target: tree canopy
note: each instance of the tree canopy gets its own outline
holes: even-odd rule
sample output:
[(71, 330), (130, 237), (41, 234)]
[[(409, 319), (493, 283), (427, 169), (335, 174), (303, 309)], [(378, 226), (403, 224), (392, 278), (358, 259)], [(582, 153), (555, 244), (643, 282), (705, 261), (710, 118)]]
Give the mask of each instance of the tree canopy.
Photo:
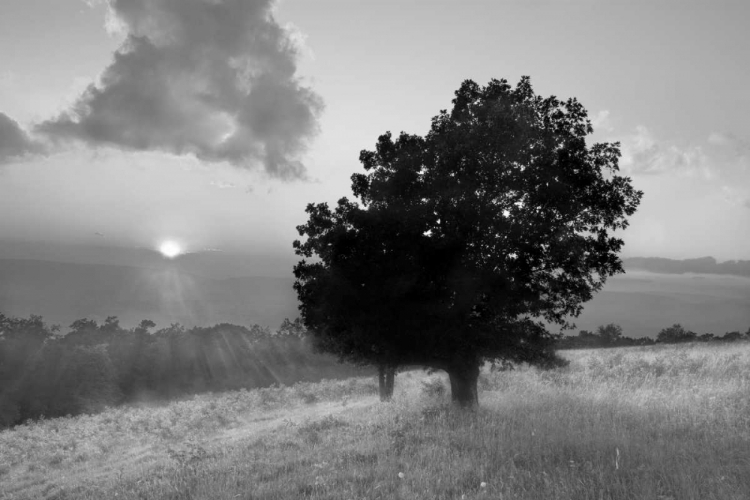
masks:
[[(675, 324), (669, 328), (665, 328), (660, 331), (657, 336), (657, 341), (664, 343), (672, 343), (687, 342), (695, 340), (698, 335), (694, 332), (686, 330), (679, 324)], [(730, 331), (725, 337), (729, 336), (731, 333)]]
[(296, 253), (304, 258), (293, 268), (303, 321), (321, 348), (349, 360), (374, 363), (415, 364), (446, 370), (450, 374), (453, 398), (466, 407), (477, 403), (476, 381), (482, 360), (505, 359), (552, 364), (555, 360), (549, 323), (567, 327), (567, 317), (575, 317), (610, 276), (623, 271), (618, 254), (624, 242), (611, 233), (626, 228), (643, 195), (632, 187), (630, 178), (618, 176), (619, 143), (597, 143), (588, 148), (585, 138), (594, 131), (583, 106), (575, 99), (543, 98), (534, 94), (529, 78), (524, 76), (514, 89), (504, 80), (492, 80), (484, 88), (467, 79), (455, 93), (452, 111), (441, 110), (425, 137), (402, 133), (395, 141), (389, 131), (379, 137), (374, 151), (363, 150), (359, 158), (366, 172), (352, 175), (352, 190), (359, 203), (341, 197), (333, 211), (326, 203), (307, 205), (308, 222), (296, 229), (307, 240), (294, 242)]

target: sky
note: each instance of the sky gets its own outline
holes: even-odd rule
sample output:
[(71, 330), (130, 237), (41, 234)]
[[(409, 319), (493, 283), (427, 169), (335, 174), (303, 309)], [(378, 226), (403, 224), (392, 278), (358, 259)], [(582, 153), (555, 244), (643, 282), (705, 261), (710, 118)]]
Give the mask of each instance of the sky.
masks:
[(295, 227), (306, 222), (305, 205), (351, 197), (349, 176), (361, 170), (359, 151), (373, 148), (378, 136), (387, 131), (426, 134), (432, 117), (450, 106), (454, 91), (468, 78), (484, 86), (491, 78), (504, 78), (514, 85), (526, 74), (540, 96), (575, 97), (585, 106), (596, 130), (590, 141), (621, 141), (621, 169), (646, 196), (623, 237), (626, 257), (750, 259), (750, 78), (747, 0), (526, 0), (520, 1), (256, 0), (2, 0), (0, 14), (0, 240), (76, 243), (157, 248), (166, 240), (176, 240), (187, 252), (208, 249), (260, 255), (293, 254), (292, 241), (299, 237)]

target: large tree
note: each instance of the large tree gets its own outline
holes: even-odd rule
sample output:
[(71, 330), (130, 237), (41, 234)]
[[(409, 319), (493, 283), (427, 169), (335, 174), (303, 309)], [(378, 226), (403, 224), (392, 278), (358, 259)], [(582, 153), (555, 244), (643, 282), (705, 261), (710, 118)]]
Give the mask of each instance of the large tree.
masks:
[(624, 243), (611, 232), (625, 229), (643, 194), (632, 187), (630, 178), (618, 176), (619, 143), (586, 144), (586, 136), (594, 132), (585, 110), (578, 100), (536, 96), (527, 76), (513, 89), (505, 80), (492, 80), (484, 88), (467, 79), (456, 92), (452, 110), (439, 112), (425, 137), (402, 133), (395, 141), (389, 132), (379, 137), (374, 151), (362, 151), (359, 158), (366, 172), (352, 175), (352, 190), (360, 204), (342, 197), (333, 211), (324, 203), (307, 205), (308, 223), (297, 228), (306, 241), (294, 241), (297, 254), (305, 258), (294, 269), (302, 319), (321, 347), (346, 359), (391, 365), (416, 364), (448, 371), (454, 400), (463, 406), (476, 406), (479, 368), (484, 360), (506, 359), (551, 365), (557, 361), (551, 344), (557, 336), (548, 330), (550, 324), (569, 328), (567, 318), (576, 316), (610, 276), (623, 271), (618, 254)]
[[(360, 363), (378, 364), (381, 400), (388, 400), (392, 397), (395, 369), (409, 360), (395, 336), (416, 319), (413, 296), (416, 291), (411, 251), (421, 238), (419, 225), (409, 229), (410, 218), (399, 218), (392, 206), (381, 209), (371, 206), (368, 211), (363, 209), (343, 198), (334, 212), (326, 204), (308, 205), (310, 221), (297, 229), (309, 237), (305, 243), (295, 242), (297, 253), (309, 257), (316, 255), (321, 259), (314, 263), (302, 262), (295, 267), (296, 282), (295, 287), (301, 302), (301, 312), (305, 326), (312, 335), (317, 348), (337, 354), (343, 359)], [(401, 236), (393, 239), (394, 232)]]

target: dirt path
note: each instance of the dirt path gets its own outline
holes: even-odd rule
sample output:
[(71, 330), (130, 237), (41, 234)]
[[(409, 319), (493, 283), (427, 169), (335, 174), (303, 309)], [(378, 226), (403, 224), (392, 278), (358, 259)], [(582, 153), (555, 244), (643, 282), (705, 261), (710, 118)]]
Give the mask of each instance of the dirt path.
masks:
[(252, 420), (241, 426), (225, 430), (215, 435), (206, 443), (208, 447), (216, 447), (256, 438), (266, 432), (282, 426), (299, 425), (309, 420), (314, 421), (330, 415), (337, 415), (356, 411), (362, 408), (376, 405), (377, 397), (366, 397), (349, 403), (345, 406), (338, 402), (329, 402), (309, 405), (292, 409), (270, 418), (263, 418)]
[(377, 397), (370, 396), (350, 401), (344, 406), (341, 401), (320, 403), (273, 410), (251, 417), (235, 426), (206, 435), (197, 435), (183, 442), (155, 441), (152, 445), (135, 443), (131, 446), (117, 446), (106, 459), (72, 464), (63, 468), (49, 468), (36, 471), (0, 487), (0, 499), (57, 498), (71, 498), (61, 494), (83, 486), (91, 488), (158, 475), (177, 466), (177, 461), (170, 456), (170, 452), (184, 448), (188, 442), (211, 453), (255, 439), (278, 428), (303, 424), (308, 421), (315, 421), (328, 416), (359, 412), (377, 403)]

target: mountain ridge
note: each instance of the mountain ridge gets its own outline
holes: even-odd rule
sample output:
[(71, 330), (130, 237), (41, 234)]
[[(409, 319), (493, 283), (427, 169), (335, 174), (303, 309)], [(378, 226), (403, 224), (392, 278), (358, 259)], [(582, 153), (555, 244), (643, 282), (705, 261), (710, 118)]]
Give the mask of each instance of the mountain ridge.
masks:
[(718, 274), (750, 277), (750, 260), (730, 260), (722, 262), (718, 262), (714, 257), (709, 256), (698, 258), (677, 260), (657, 257), (634, 257), (623, 259), (623, 268), (638, 269), (656, 273), (669, 274), (683, 274), (687, 273), (706, 274)]
[(293, 277), (240, 276), (232, 278), (215, 278), (191, 274), (174, 266), (166, 265), (161, 268), (153, 268), (108, 264), (92, 264), (70, 263), (24, 259), (0, 259), (0, 313), (22, 317), (32, 314), (42, 315), (46, 321), (67, 326), (77, 319), (86, 318), (102, 321), (108, 316), (118, 316), (124, 326), (134, 327), (143, 319), (150, 319), (162, 327), (176, 322), (188, 326), (207, 326), (224, 322), (249, 326), (255, 324), (277, 328), (286, 317), (296, 317), (296, 296), (292, 288)]
[[(277, 263), (284, 263), (272, 269), (265, 266), (261, 255), (247, 257), (219, 252), (193, 253), (169, 260), (149, 249), (120, 249), (70, 247), (61, 253), (53, 246), (26, 253), (22, 245), (7, 251), (0, 240), (0, 313), (25, 318), (32, 314), (41, 315), (47, 323), (62, 325), (64, 332), (74, 320), (87, 318), (102, 322), (107, 316), (117, 316), (125, 328), (135, 327), (142, 319), (151, 319), (161, 328), (177, 322), (187, 326), (209, 326), (220, 323), (277, 328), (285, 318), (293, 319), (299, 316), (289, 257), (278, 257)], [(728, 261), (736, 267), (727, 266), (711, 257), (681, 260), (636, 257), (622, 259), (626, 273), (610, 277), (603, 290), (586, 303), (581, 317), (573, 319), (577, 329), (592, 330), (602, 324), (617, 323), (623, 327), (625, 335), (632, 337), (655, 336), (661, 329), (677, 323), (699, 333), (711, 332), (720, 335), (728, 331), (747, 329), (750, 323), (750, 275), (743, 271), (750, 261)], [(99, 262), (81, 262), (92, 257)]]

